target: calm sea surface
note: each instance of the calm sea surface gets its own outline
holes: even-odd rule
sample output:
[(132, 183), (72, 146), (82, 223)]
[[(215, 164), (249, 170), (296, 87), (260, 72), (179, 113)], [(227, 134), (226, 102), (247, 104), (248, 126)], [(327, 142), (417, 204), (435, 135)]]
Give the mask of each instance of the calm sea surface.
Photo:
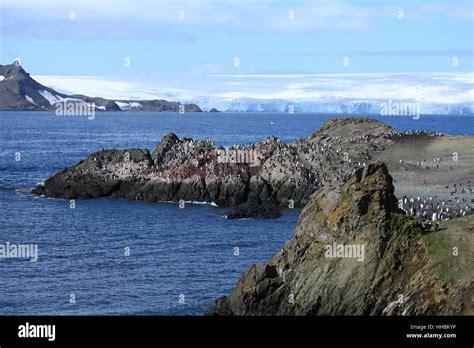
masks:
[[(248, 144), (274, 134), (286, 142), (309, 135), (331, 116), (315, 114), (273, 114), (191, 113), (182, 115), (173, 113), (97, 113), (94, 121), (83, 117), (61, 117), (45, 112), (0, 112), (0, 248), (7, 243), (38, 245), (38, 261), (33, 263), (28, 259), (0, 258), (0, 314), (25, 315), (64, 314), (201, 315), (215, 299), (230, 292), (243, 272), (253, 263), (265, 262), (277, 252), (292, 235), (300, 211), (287, 209), (281, 218), (274, 220), (250, 220), (228, 221), (223, 218), (228, 210), (208, 205), (188, 205), (180, 210), (176, 204), (132, 202), (111, 199), (77, 200), (75, 209), (71, 209), (68, 201), (35, 197), (28, 192), (34, 185), (66, 167), (75, 164), (91, 152), (107, 148), (120, 149), (134, 147), (154, 149), (161, 137), (169, 132), (193, 138), (211, 138), (214, 142), (225, 146), (237, 143)], [(474, 118), (467, 116), (422, 116), (418, 121), (408, 117), (377, 117), (399, 130), (419, 129), (445, 132), (453, 135), (474, 134)]]

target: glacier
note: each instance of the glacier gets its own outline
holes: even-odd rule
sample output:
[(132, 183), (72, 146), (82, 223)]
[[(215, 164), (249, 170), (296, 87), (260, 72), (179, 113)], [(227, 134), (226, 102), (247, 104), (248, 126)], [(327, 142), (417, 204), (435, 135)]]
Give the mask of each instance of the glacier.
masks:
[(328, 97), (310, 100), (297, 100), (297, 101), (278, 99), (257, 99), (244, 97), (231, 99), (209, 98), (204, 97), (202, 98), (193, 98), (185, 101), (196, 104), (204, 111), (209, 111), (212, 107), (224, 112), (260, 112), (313, 113), (352, 114), (380, 114), (384, 103), (405, 103), (410, 102), (419, 103), (420, 109), (420, 114), (443, 115), (474, 115), (474, 103), (470, 102), (447, 104), (449, 103), (420, 102), (415, 100), (399, 99), (345, 99)]

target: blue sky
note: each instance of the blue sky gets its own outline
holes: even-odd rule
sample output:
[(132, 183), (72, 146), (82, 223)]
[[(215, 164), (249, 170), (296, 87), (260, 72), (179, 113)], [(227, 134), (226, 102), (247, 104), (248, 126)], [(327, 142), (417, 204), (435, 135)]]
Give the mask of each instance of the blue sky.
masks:
[[(443, 1), (319, 1), (220, 0), (170, 1), (83, 0), (79, 1), (37, 0), (2, 0), (1, 5), (1, 27), (0, 64), (10, 63), (17, 57), (28, 72), (40, 76), (89, 76), (147, 83), (176, 84), (170, 88), (189, 88), (193, 81), (209, 82), (208, 76), (226, 76), (231, 86), (237, 75), (301, 74), (406, 73), (471, 73), (474, 69), (474, 6), (472, 1), (447, 0)], [(234, 65), (237, 57), (239, 66)]]

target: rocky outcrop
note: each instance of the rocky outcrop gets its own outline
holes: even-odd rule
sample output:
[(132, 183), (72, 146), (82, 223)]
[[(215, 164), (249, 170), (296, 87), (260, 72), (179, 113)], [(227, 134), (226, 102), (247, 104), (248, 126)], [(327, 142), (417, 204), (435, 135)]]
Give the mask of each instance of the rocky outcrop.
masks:
[[(129, 150), (107, 150), (94, 153), (76, 165), (57, 174), (33, 190), (34, 193), (56, 198), (91, 198), (109, 196), (120, 198), (154, 201), (201, 201), (214, 202), (222, 206), (234, 206), (250, 201), (257, 203), (280, 203), (286, 205), (294, 196), (298, 197), (297, 204), (310, 194), (310, 179), (308, 175), (302, 176), (300, 168), (288, 167), (286, 175), (279, 180), (271, 175), (274, 169), (272, 157), (289, 147), (276, 138), (272, 138), (248, 148), (229, 150), (217, 147), (210, 140), (198, 141), (187, 138), (180, 138), (171, 133), (164, 137), (151, 155), (148, 150), (133, 149)], [(301, 187), (288, 186), (283, 182), (286, 178), (305, 182)]]
[(210, 140), (197, 140), (179, 137), (172, 133), (165, 135), (151, 155), (148, 150), (107, 150), (96, 152), (76, 165), (57, 174), (35, 189), (35, 193), (58, 198), (90, 198), (106, 196), (151, 201), (200, 201), (213, 202), (221, 206), (235, 206), (249, 202), (259, 205), (304, 206), (313, 192), (326, 185), (333, 183), (338, 185), (347, 181), (352, 171), (357, 168), (363, 168), (372, 158), (368, 151), (379, 151), (392, 143), (397, 132), (380, 122), (368, 119), (335, 119), (327, 122), (321, 129), (305, 139), (300, 139), (290, 144), (286, 144), (276, 137), (272, 136), (260, 142), (246, 146), (235, 145), (228, 148), (218, 147)]
[(46, 181), (45, 186), (39, 186), (34, 189), (34, 193), (45, 195), (49, 197), (76, 198), (82, 199), (109, 196), (124, 198), (133, 194), (135, 186), (144, 184), (144, 179), (140, 180), (136, 180), (133, 178), (143, 176), (153, 168), (153, 163), (149, 150), (135, 149), (127, 150), (109, 150), (97, 152), (92, 154), (73, 167), (64, 170)]
[(383, 163), (376, 162), (354, 171), (349, 181), (342, 185), (330, 184), (315, 193), (300, 215), (294, 236), (277, 255), (264, 265), (253, 265), (242, 277), (231, 294), (216, 301), (210, 313), (216, 315), (432, 315), (472, 313), (473, 274), (472, 257), (473, 237), (471, 232), (474, 227), (472, 216), (463, 218), (457, 229), (450, 225), (456, 220), (445, 222), (450, 234), (426, 234), (419, 222), (405, 215), (397, 206), (392, 179)]

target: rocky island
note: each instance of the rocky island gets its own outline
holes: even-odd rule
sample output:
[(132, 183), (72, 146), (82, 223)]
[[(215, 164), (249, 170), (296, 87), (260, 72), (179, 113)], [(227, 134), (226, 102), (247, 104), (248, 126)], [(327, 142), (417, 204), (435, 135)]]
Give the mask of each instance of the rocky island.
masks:
[(234, 218), (252, 217), (253, 211), (262, 208), (254, 217), (279, 217), (274, 207), (303, 207), (294, 236), (277, 255), (264, 265), (254, 265), (243, 276), (232, 293), (216, 302), (209, 313), (217, 315), (379, 315), (472, 314), (474, 221), (472, 210), (474, 199), (471, 183), (474, 178), (474, 137), (454, 137), (432, 132), (416, 131), (400, 132), (376, 120), (364, 118), (330, 119), (318, 130), (306, 138), (287, 144), (273, 136), (248, 146), (235, 145), (225, 149), (209, 140), (198, 140), (181, 137), (171, 133), (163, 137), (153, 152), (146, 149), (104, 150), (93, 153), (77, 164), (58, 173), (33, 189), (34, 194), (67, 199), (83, 199), (109, 196), (122, 199), (156, 201), (212, 202), (220, 206), (237, 208)]
[[(347, 125), (347, 120), (332, 120), (306, 139), (300, 139), (290, 144), (286, 144), (276, 137), (272, 136), (258, 143), (247, 146), (235, 145), (227, 149), (217, 146), (210, 140), (195, 140), (188, 138), (180, 138), (172, 133), (164, 136), (151, 154), (147, 149), (106, 150), (93, 153), (76, 165), (57, 174), (35, 189), (35, 193), (51, 197), (71, 199), (76, 198), (93, 198), (107, 196), (121, 198), (154, 201), (201, 201), (213, 202), (221, 206), (234, 206), (248, 202), (255, 202), (259, 204), (270, 204), (304, 206), (314, 191), (329, 182), (346, 180), (354, 168), (361, 167), (371, 159), (369, 150), (382, 150), (391, 140), (388, 136), (396, 132), (384, 124), (368, 119), (351, 119), (352, 136), (334, 136), (331, 132)], [(363, 131), (363, 135), (356, 133), (359, 127)]]
[[(443, 217), (466, 214), (474, 197), (470, 180), (474, 175), (474, 171), (471, 165), (474, 155), (474, 139), (470, 137), (451, 137), (429, 132), (400, 132), (376, 120), (360, 118), (330, 119), (317, 131), (306, 138), (287, 144), (274, 136), (248, 146), (236, 145), (226, 148), (216, 145), (210, 140), (197, 140), (179, 137), (172, 133), (163, 137), (152, 153), (146, 149), (104, 150), (93, 153), (77, 164), (58, 173), (34, 189), (34, 193), (51, 197), (70, 199), (81, 198), (94, 198), (108, 196), (125, 199), (155, 201), (188, 201), (213, 202), (220, 206), (231, 207), (248, 202), (259, 204), (301, 207), (307, 204), (312, 193), (330, 183), (346, 183), (354, 170), (365, 167), (371, 161), (384, 161), (395, 181), (396, 194), (402, 201), (402, 208), (419, 217), (432, 218), (432, 212), (443, 209)], [(461, 159), (453, 158), (455, 152), (462, 150)], [(422, 214), (426, 209), (430, 214)]]

